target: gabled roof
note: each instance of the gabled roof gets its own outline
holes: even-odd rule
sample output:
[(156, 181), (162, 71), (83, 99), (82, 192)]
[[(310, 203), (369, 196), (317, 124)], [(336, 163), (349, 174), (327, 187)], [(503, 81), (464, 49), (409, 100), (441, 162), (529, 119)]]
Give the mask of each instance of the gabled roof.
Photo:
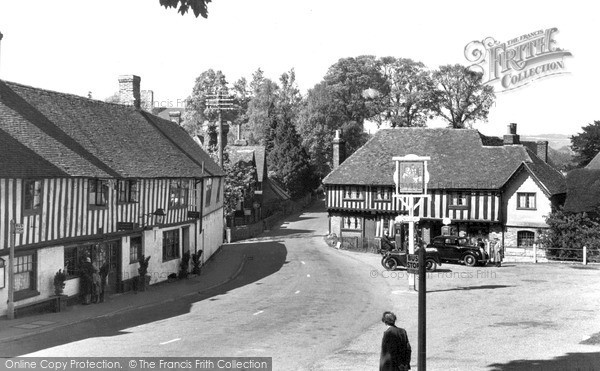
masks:
[(246, 147), (242, 147), (230, 146), (229, 149), (229, 161), (233, 164), (240, 162), (251, 163), (256, 166), (256, 162), (254, 150), (250, 149)]
[(6, 139), (11, 138), (13, 146), (19, 147), (23, 156), (16, 162), (0, 161), (0, 170), (3, 177), (29, 177), (52, 176), (135, 178), (150, 178), (201, 177), (209, 175), (223, 176), (223, 172), (183, 129), (171, 122), (131, 107), (98, 101), (73, 95), (45, 90), (0, 80), (0, 127)]
[(564, 208), (565, 211), (572, 212), (597, 212), (600, 205), (600, 169), (585, 169), (576, 169), (569, 172), (566, 177), (567, 193)]
[(258, 180), (261, 181), (265, 178), (266, 158), (265, 146), (246, 146), (248, 145), (241, 146), (239, 145), (229, 146), (230, 152), (238, 152), (242, 153), (249, 152), (253, 152), (255, 160)]
[(391, 157), (412, 154), (431, 157), (428, 167), (430, 178), (428, 187), (432, 189), (481, 189), (490, 190), (502, 188), (523, 163), (528, 164), (528, 170), (535, 174), (550, 192), (562, 192), (564, 177), (522, 145), (500, 145), (501, 139), (482, 135), (476, 130), (462, 129), (396, 128), (377, 131), (370, 140), (335, 169), (323, 180), (323, 184), (370, 185), (394, 185), (393, 174), (395, 170), (395, 163)]
[(600, 153), (598, 153), (586, 166), (585, 168), (590, 169), (600, 169)]

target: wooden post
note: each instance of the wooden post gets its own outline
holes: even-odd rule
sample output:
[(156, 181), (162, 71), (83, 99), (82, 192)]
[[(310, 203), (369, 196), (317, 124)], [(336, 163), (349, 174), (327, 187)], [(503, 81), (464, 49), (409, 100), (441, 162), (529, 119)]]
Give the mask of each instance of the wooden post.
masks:
[(418, 260), (419, 262), (419, 281), (418, 304), (418, 370), (422, 371), (426, 370), (426, 252), (423, 246), (419, 250)]
[(7, 313), (7, 318), (11, 320), (14, 319), (14, 262), (15, 256), (14, 258), (15, 237), (16, 233), (15, 228), (15, 221), (11, 219), (10, 224), (10, 237), (9, 254), (8, 269), (9, 275), (8, 290)]
[(537, 245), (535, 242), (533, 245), (533, 262), (536, 263), (537, 263)]
[(583, 265), (587, 265), (587, 246), (583, 246)]

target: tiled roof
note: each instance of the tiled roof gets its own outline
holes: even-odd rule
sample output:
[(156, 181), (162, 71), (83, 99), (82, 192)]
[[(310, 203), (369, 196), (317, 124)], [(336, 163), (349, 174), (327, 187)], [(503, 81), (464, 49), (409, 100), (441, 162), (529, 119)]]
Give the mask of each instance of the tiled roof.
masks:
[(229, 159), (232, 164), (234, 164), (241, 161), (247, 163), (255, 163), (255, 155), (254, 150), (244, 147), (231, 146), (229, 149)]
[[(0, 162), (0, 171), (6, 176), (18, 173), (37, 178), (40, 174), (89, 177), (149, 178), (168, 177), (202, 177), (208, 175), (223, 175), (222, 171), (180, 127), (171, 122), (127, 106), (102, 102), (73, 95), (49, 91), (0, 80), (0, 128), (17, 143), (29, 151), (25, 151), (31, 158), (16, 163)], [(33, 163), (35, 156), (44, 159), (45, 163)], [(206, 171), (202, 173), (202, 162)]]
[(600, 169), (600, 153), (598, 153), (586, 166), (585, 168), (590, 169)]
[(430, 176), (429, 189), (501, 189), (523, 163), (529, 164), (528, 170), (538, 175), (541, 181), (552, 192), (561, 190), (559, 184), (564, 183), (564, 177), (522, 145), (500, 146), (501, 139), (481, 135), (477, 130), (459, 129), (398, 128), (380, 130), (366, 143), (335, 169), (323, 180), (323, 184), (372, 185), (394, 185), (393, 174), (395, 170), (395, 163), (391, 157), (412, 154), (431, 157), (428, 166)]
[(231, 146), (229, 151), (244, 152), (253, 151), (255, 159), (256, 164), (257, 176), (260, 182), (265, 178), (266, 159), (265, 146)]
[(566, 177), (567, 193), (564, 208), (565, 211), (574, 212), (597, 212), (600, 205), (600, 170), (596, 169), (585, 169), (576, 169), (569, 172)]

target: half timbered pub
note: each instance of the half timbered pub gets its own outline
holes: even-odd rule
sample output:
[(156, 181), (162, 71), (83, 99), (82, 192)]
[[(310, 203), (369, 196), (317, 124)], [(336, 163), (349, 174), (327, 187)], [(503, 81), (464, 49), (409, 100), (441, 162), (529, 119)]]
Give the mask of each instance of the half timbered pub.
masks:
[(64, 294), (75, 298), (79, 292), (79, 266), (88, 257), (96, 268), (108, 265), (107, 293), (131, 290), (137, 281), (140, 256), (150, 257), (148, 271), (150, 284), (166, 280), (169, 274), (178, 273), (182, 256), (187, 252), (194, 253), (203, 252), (203, 260), (208, 259), (223, 242), (223, 171), (180, 126), (140, 109), (140, 77), (129, 75), (120, 77), (121, 91), (129, 105), (113, 104), (0, 80), (0, 316), (6, 313), (9, 284), (8, 280), (9, 246), (14, 243), (14, 296), (15, 308), (42, 302), (54, 295), (53, 279), (57, 271), (64, 270), (67, 276)]
[(428, 198), (415, 208), (415, 216), (419, 217), (418, 233), (427, 244), (432, 238), (442, 234), (443, 226), (446, 233), (459, 234), (484, 240), (498, 238), (505, 246), (518, 247), (532, 246), (542, 229), (547, 228), (544, 217), (555, 207), (564, 202), (566, 188), (564, 176), (548, 163), (548, 142), (521, 142), (515, 124), (510, 124), (506, 135), (501, 138), (485, 136), (476, 130), (462, 129), (397, 128), (380, 130), (364, 145), (344, 161), (344, 142), (337, 132), (333, 145), (334, 170), (322, 181), (326, 189), (329, 220), (329, 232), (341, 237), (356, 237), (347, 240), (359, 243), (381, 236), (387, 231), (391, 236), (401, 235), (405, 240), (405, 225), (394, 221), (407, 210), (394, 195), (395, 189), (394, 175), (395, 164), (391, 157), (409, 155), (430, 156), (429, 168)]

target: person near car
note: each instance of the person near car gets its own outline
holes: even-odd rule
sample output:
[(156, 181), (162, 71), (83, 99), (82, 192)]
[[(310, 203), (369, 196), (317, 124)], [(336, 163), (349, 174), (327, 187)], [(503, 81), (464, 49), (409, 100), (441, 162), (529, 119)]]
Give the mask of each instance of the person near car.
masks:
[(410, 369), (411, 352), (411, 348), (406, 331), (402, 328), (396, 327), (395, 323), (397, 318), (394, 313), (387, 311), (383, 313), (382, 320), (388, 327), (384, 333), (382, 341), (382, 345), (380, 359), (380, 371), (397, 370), (405, 371)]
[(386, 233), (384, 233), (381, 239), (381, 249), (384, 251), (390, 251), (394, 249), (394, 246), (392, 242), (388, 236), (386, 231)]
[(493, 262), (496, 267), (500, 267), (502, 262), (502, 248), (498, 239), (497, 238), (493, 240), (491, 244), (492, 248), (492, 254)]

